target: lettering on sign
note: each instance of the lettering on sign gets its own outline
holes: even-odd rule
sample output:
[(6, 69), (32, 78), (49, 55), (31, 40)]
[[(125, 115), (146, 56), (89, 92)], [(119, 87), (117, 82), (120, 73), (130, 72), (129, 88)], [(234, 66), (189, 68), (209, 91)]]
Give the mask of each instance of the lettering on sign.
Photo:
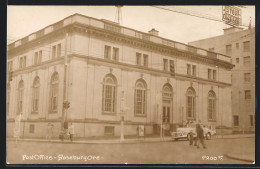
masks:
[(241, 9), (237, 7), (231, 6), (223, 6), (222, 9), (222, 20), (225, 21), (226, 24), (233, 26), (237, 26), (241, 25)]

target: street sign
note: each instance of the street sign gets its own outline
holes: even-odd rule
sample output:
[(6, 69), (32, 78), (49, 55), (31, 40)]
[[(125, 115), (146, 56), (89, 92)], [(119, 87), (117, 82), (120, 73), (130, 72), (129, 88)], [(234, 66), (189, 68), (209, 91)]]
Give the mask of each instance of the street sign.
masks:
[(233, 26), (240, 26), (241, 24), (241, 18), (242, 20), (241, 16), (242, 12), (240, 8), (233, 6), (223, 6), (222, 9), (222, 20), (227, 24)]

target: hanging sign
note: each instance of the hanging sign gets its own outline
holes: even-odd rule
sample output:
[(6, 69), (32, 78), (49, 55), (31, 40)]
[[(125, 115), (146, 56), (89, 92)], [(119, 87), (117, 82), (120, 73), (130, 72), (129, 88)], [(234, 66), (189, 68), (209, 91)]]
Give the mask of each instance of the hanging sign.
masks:
[(242, 12), (240, 8), (233, 6), (223, 6), (222, 9), (222, 20), (227, 24), (233, 26), (240, 26), (241, 24), (241, 14)]

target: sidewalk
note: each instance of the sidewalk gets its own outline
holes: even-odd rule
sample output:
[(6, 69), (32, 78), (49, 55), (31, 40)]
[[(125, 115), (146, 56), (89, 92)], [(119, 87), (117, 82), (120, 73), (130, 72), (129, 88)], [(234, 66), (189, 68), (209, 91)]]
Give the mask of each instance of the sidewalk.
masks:
[[(164, 142), (175, 141), (169, 136), (165, 136), (162, 140), (161, 138), (157, 136), (158, 137), (149, 137), (141, 138), (139, 137), (125, 138), (124, 141), (120, 141), (120, 139), (118, 138), (113, 138), (91, 139), (78, 139), (76, 138), (72, 143), (69, 139), (62, 141), (59, 139), (53, 139), (49, 141), (49, 140), (41, 138), (20, 138), (19, 141), (41, 142), (62, 143), (69, 143), (88, 144), (92, 144), (103, 143), (101, 144), (108, 143), (137, 143), (156, 142)], [(251, 138), (255, 137), (255, 134), (238, 134), (236, 135), (222, 135), (224, 136), (219, 135), (213, 136), (213, 139), (230, 139), (247, 138)], [(16, 140), (13, 138), (7, 138), (7, 140), (14, 141)]]
[(233, 153), (231, 154), (224, 154), (224, 156), (231, 159), (243, 161), (252, 163), (253, 165), (255, 161), (255, 154), (253, 153), (243, 154)]

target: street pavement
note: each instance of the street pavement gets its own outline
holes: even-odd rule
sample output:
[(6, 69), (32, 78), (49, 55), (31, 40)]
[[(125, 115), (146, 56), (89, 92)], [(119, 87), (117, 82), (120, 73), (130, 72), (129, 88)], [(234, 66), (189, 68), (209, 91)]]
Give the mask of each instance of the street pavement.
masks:
[(24, 139), (17, 142), (17, 143), (12, 139), (7, 139), (7, 162), (11, 164), (91, 164), (252, 164), (255, 159), (255, 140), (253, 135), (243, 135), (243, 137), (238, 135), (233, 135), (233, 137), (217, 137), (206, 141), (207, 149), (198, 149), (194, 146), (189, 146), (187, 141), (174, 141), (169, 137), (165, 137), (163, 141), (159, 137), (149, 138), (130, 138), (126, 139), (121, 143), (119, 139), (95, 140), (75, 140), (75, 142), (55, 140), (50, 141), (43, 139)]

